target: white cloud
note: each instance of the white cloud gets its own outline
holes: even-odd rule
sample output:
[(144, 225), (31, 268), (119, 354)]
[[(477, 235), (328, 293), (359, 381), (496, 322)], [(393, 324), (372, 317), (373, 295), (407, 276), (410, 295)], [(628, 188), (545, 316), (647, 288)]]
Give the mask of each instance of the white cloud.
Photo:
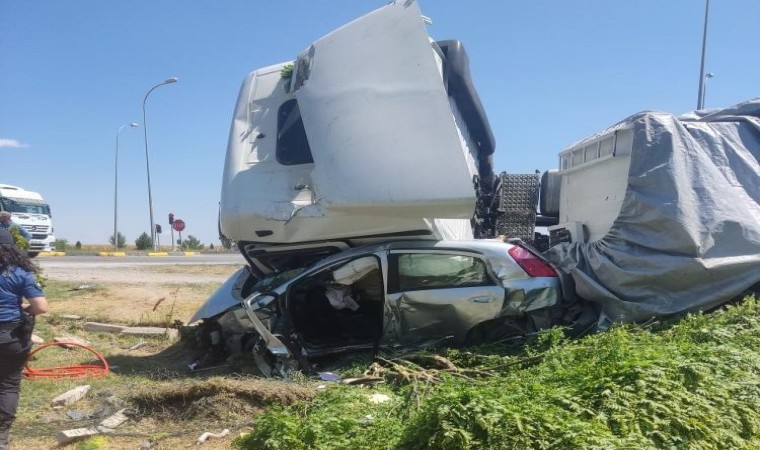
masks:
[(28, 147), (28, 145), (20, 142), (20, 141), (14, 139), (10, 139), (0, 138), (0, 148), (23, 148)]

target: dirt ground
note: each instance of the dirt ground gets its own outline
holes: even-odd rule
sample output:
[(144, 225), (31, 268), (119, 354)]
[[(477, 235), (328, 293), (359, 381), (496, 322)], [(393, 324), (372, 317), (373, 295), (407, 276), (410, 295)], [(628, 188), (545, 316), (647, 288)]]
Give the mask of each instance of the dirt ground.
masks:
[[(113, 368), (109, 375), (98, 379), (36, 379), (23, 381), (18, 418), (13, 430), (13, 449), (138, 449), (145, 442), (153, 442), (151, 449), (195, 448), (198, 436), (205, 431), (218, 432), (227, 427), (229, 435), (220, 439), (210, 439), (200, 448), (215, 449), (229, 448), (233, 439), (251, 427), (256, 413), (273, 404), (286, 404), (312, 396), (315, 388), (302, 384), (286, 383), (257, 377), (251, 363), (244, 361), (229, 361), (207, 371), (190, 371), (187, 364), (193, 357), (193, 351), (184, 343), (164, 338), (145, 338), (106, 333), (87, 333), (83, 328), (86, 321), (95, 321), (128, 325), (163, 326), (184, 323), (216, 288), (241, 266), (235, 265), (164, 265), (105, 267), (50, 267), (43, 270), (48, 282), (45, 291), (50, 304), (50, 313), (37, 319), (36, 333), (47, 342), (59, 336), (74, 336), (89, 342), (90, 347), (101, 353)], [(91, 416), (109, 405), (103, 401), (113, 396), (122, 399), (131, 419), (112, 434), (56, 447), (54, 437), (57, 431), (94, 426), (102, 419)], [(92, 364), (92, 355), (82, 351), (49, 347), (40, 352), (30, 363), (30, 367), (41, 368), (73, 364)], [(73, 387), (85, 384), (93, 386), (86, 398), (59, 411), (52, 410), (49, 403), (51, 399)], [(66, 319), (66, 315), (78, 315), (81, 319)], [(90, 418), (77, 418), (83, 414)]]

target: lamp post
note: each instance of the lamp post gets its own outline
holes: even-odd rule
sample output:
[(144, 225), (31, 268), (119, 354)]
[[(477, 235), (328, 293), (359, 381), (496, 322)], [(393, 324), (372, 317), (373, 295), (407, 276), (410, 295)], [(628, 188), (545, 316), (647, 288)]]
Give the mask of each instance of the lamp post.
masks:
[(699, 78), (698, 99), (697, 108), (698, 110), (703, 108), (704, 92), (704, 85), (706, 76), (704, 71), (705, 67), (705, 57), (707, 38), (708, 21), (709, 9), (709, 0), (706, 0), (703, 33), (702, 45), (701, 54), (700, 73)]
[(118, 163), (119, 141), (119, 136), (121, 132), (124, 128), (128, 126), (133, 128), (138, 127), (138, 123), (133, 122), (132, 123), (123, 125), (118, 129), (116, 137), (115, 154), (114, 177), (114, 232), (113, 236), (114, 240), (114, 249), (118, 251), (118, 237), (117, 214), (118, 208), (117, 204), (118, 196)]
[(700, 109), (704, 108), (705, 102), (705, 96), (707, 84), (707, 79), (713, 78), (715, 76), (713, 73), (709, 72), (709, 73), (705, 74), (701, 92), (700, 101)]
[(146, 108), (145, 108), (147, 99), (150, 93), (157, 88), (164, 85), (174, 83), (178, 81), (178, 77), (172, 77), (150, 88), (144, 97), (142, 106), (143, 112), (143, 118), (144, 140), (145, 145), (146, 167), (147, 174), (148, 194), (150, 221), (151, 240), (155, 251), (156, 247), (156, 237), (154, 220), (153, 215), (153, 209), (151, 189), (150, 169), (147, 133)]

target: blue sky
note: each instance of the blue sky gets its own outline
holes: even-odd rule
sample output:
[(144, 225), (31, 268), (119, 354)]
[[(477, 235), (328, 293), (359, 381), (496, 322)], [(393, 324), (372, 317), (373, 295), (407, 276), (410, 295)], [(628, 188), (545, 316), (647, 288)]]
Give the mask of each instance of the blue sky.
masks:
[[(223, 163), (231, 118), (240, 83), (250, 70), (295, 58), (311, 42), (339, 26), (386, 3), (382, 0), (332, 0), (291, 2), (168, 0), (95, 1), (1, 0), (0, 11), (0, 183), (14, 184), (42, 193), (52, 207), (57, 236), (73, 242), (106, 243), (113, 230), (114, 157), (117, 129), (128, 122), (142, 122), (142, 98), (150, 87), (174, 75), (180, 82), (160, 87), (150, 95), (147, 108), (154, 218), (166, 228), (169, 211), (188, 223), (184, 235), (193, 234), (205, 243), (217, 243), (216, 221)], [(704, 7), (703, 0), (478, 1), (420, 0), (422, 12), (434, 20), (428, 31), (436, 39), (460, 39), (470, 55), (471, 70), (497, 140), (495, 170), (520, 173), (556, 167), (559, 150), (640, 110), (662, 110), (681, 114), (696, 107)], [(706, 107), (727, 106), (760, 95), (760, 63), (757, 46), (758, 0), (711, 0), (706, 70), (716, 74), (707, 84)], [(145, 154), (142, 128), (124, 128), (119, 147), (119, 228), (130, 242), (149, 227)], [(170, 242), (165, 230), (162, 243)]]

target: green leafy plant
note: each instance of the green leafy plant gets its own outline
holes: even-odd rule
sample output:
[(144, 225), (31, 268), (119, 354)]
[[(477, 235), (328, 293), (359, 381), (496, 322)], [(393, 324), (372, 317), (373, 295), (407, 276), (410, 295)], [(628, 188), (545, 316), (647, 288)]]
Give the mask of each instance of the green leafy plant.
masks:
[(78, 450), (98, 450), (106, 448), (108, 442), (105, 436), (92, 436), (83, 441), (77, 443), (76, 448)]
[(151, 249), (153, 246), (153, 242), (150, 236), (145, 232), (144, 232), (136, 239), (135, 244), (137, 249), (142, 250)]
[(294, 71), (294, 64), (286, 64), (281, 70), (280, 74), (283, 81), (283, 87), (285, 92), (289, 92), (291, 81)]
[(19, 249), (23, 251), (29, 249), (29, 243), (23, 236), (19, 230), (16, 226), (12, 226), (8, 229), (13, 238), (15, 244)]
[(196, 237), (192, 235), (188, 235), (181, 243), (181, 248), (184, 250), (200, 250), (204, 248), (204, 245)]

